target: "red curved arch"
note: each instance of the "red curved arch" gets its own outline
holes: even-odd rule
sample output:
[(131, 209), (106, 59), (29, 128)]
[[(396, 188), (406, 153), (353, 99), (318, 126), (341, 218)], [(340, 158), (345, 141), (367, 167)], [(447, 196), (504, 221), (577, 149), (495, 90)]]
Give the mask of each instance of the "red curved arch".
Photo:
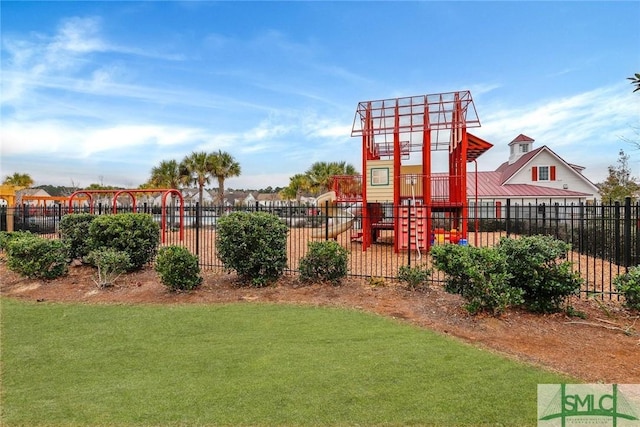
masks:
[(120, 195), (124, 193), (128, 194), (132, 200), (132, 207), (135, 212), (137, 206), (137, 202), (134, 194), (139, 193), (156, 193), (163, 192), (161, 209), (162, 209), (161, 223), (162, 233), (162, 243), (166, 242), (166, 199), (169, 194), (174, 194), (178, 196), (180, 202), (179, 215), (180, 219), (179, 234), (180, 241), (184, 241), (184, 199), (179, 190), (175, 189), (126, 189), (124, 190), (79, 190), (73, 193), (69, 198), (69, 213), (73, 212), (73, 199), (80, 194), (86, 195), (89, 199), (90, 213), (93, 214), (94, 210), (92, 195), (97, 194), (114, 193), (112, 201), (112, 212), (117, 214), (117, 200)]
[[(132, 211), (136, 212), (136, 199), (132, 193), (137, 191), (135, 190), (118, 190), (114, 195), (112, 205), (112, 210), (114, 214), (117, 213), (117, 200), (119, 196), (123, 193), (127, 194), (131, 197), (132, 201)], [(141, 190), (139, 191), (141, 192), (145, 192), (147, 191)]]
[(90, 209), (90, 213), (94, 214), (93, 213), (93, 205), (92, 200), (93, 202), (92, 194), (93, 196), (93, 191), (98, 191), (96, 190), (78, 190), (80, 191), (76, 191), (69, 196), (68, 205), (70, 214), (72, 211), (73, 213), (73, 199), (77, 196), (83, 194), (87, 196), (89, 200), (88, 199)]
[(184, 235), (184, 200), (182, 194), (178, 190), (173, 189), (165, 191), (162, 197), (162, 201), (161, 206), (163, 213), (161, 219), (161, 225), (163, 232), (163, 244), (164, 242), (164, 235), (166, 228), (166, 201), (167, 197), (171, 194), (176, 194), (180, 201), (179, 216), (180, 220), (179, 235), (180, 241), (183, 241)]

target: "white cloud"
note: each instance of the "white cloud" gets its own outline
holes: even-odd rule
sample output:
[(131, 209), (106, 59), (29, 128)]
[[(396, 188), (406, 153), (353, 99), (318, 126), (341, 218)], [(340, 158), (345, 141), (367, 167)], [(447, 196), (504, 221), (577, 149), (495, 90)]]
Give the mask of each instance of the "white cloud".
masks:
[(9, 156), (34, 153), (55, 153), (66, 144), (69, 139), (76, 140), (82, 135), (77, 130), (68, 128), (63, 124), (54, 121), (26, 122), (9, 121), (3, 120), (2, 133), (0, 136), (0, 144), (2, 148), (2, 154), (5, 159)]
[(564, 98), (549, 100), (545, 102), (511, 108), (502, 107), (492, 111), (490, 106), (479, 113), (483, 127), (470, 131), (494, 144), (493, 148), (479, 159), (482, 169), (492, 169), (508, 159), (508, 143), (521, 133), (535, 139), (537, 146), (546, 145), (570, 163), (576, 163), (586, 167), (585, 175), (597, 182), (606, 177), (606, 166), (614, 163), (619, 149), (623, 145), (618, 137), (626, 129), (630, 129), (640, 118), (640, 102), (628, 89), (627, 85), (617, 85), (596, 89)]
[(589, 143), (590, 138), (607, 133), (607, 129), (616, 129), (638, 119), (637, 110), (632, 107), (638, 103), (632, 96), (621, 91), (619, 86), (602, 88), (568, 97), (534, 105), (479, 113), (481, 115), (482, 127), (478, 134), (486, 135), (490, 141), (507, 143), (517, 135), (523, 133), (554, 147), (576, 144), (577, 147)]
[(32, 35), (30, 39), (17, 39), (3, 35), (2, 46), (9, 56), (3, 65), (2, 94), (2, 103), (6, 105), (15, 102), (22, 103), (32, 92), (45, 88), (107, 96), (120, 96), (156, 100), (161, 97), (177, 100), (182, 99), (181, 95), (174, 92), (129, 85), (115, 81), (114, 76), (121, 77), (127, 74), (127, 70), (121, 65), (112, 64), (97, 66), (91, 60), (91, 54), (112, 53), (175, 60), (182, 60), (184, 55), (159, 53), (151, 50), (112, 44), (102, 36), (102, 20), (97, 17), (73, 17), (62, 21), (56, 33), (50, 36), (40, 34)]
[(101, 153), (115, 152), (125, 149), (133, 149), (134, 147), (148, 144), (160, 146), (181, 145), (204, 139), (210, 137), (203, 130), (193, 128), (174, 126), (142, 125), (116, 125), (109, 127), (98, 127), (94, 128), (73, 126), (69, 123), (50, 121), (38, 121), (24, 122), (12, 121), (4, 124), (1, 139), (3, 156), (51, 153), (64, 157), (86, 158)]
[(49, 59), (54, 60), (56, 56), (63, 52), (78, 53), (82, 54), (99, 51), (108, 50), (107, 46), (100, 36), (101, 20), (97, 17), (89, 17), (85, 18), (77, 17), (73, 17), (63, 21), (53, 41), (49, 46), (48, 50), (52, 57)]

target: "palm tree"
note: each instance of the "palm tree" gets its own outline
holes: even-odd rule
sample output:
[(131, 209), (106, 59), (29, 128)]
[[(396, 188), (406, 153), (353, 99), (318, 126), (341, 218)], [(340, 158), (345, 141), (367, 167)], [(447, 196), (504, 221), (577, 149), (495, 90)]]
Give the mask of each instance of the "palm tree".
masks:
[[(162, 160), (159, 165), (152, 168), (151, 171), (151, 176), (148, 182), (149, 188), (161, 188), (180, 189), (185, 180), (183, 176), (180, 175), (180, 166), (176, 160)], [(171, 192), (171, 212), (174, 213), (176, 206), (176, 195)], [(170, 218), (170, 226), (173, 227), (175, 219), (173, 213)]]
[(151, 176), (148, 182), (152, 187), (163, 188), (179, 189), (184, 182), (183, 178), (180, 174), (180, 169), (176, 160), (162, 160), (159, 165), (152, 168), (151, 171)]
[(223, 204), (224, 198), (224, 180), (230, 177), (240, 176), (241, 170), (239, 163), (235, 160), (231, 154), (219, 150), (218, 152), (211, 155), (211, 162), (212, 166), (211, 173), (217, 178), (218, 184), (218, 203)]
[(333, 180), (333, 176), (340, 175), (356, 175), (357, 172), (354, 166), (343, 161), (341, 162), (316, 162), (307, 170), (305, 174), (309, 180), (311, 190), (312, 190), (317, 194), (330, 190)]
[(303, 174), (297, 174), (289, 178), (290, 180), (289, 185), (281, 191), (283, 198), (287, 199), (291, 199), (295, 198), (299, 203), (303, 192), (308, 191), (310, 187), (310, 183), (308, 177)]
[(640, 73), (635, 73), (633, 77), (629, 77), (626, 79), (631, 80), (631, 81), (632, 86), (633, 85), (637, 87), (632, 91), (635, 92), (640, 91)]
[(17, 172), (10, 176), (6, 176), (3, 182), (4, 185), (10, 185), (30, 188), (34, 183), (34, 181), (29, 174), (23, 174)]
[(186, 184), (195, 184), (198, 186), (199, 200), (199, 206), (203, 207), (203, 195), (205, 185), (209, 183), (212, 175), (212, 159), (211, 155), (205, 152), (193, 152), (183, 159), (179, 166), (180, 175)]

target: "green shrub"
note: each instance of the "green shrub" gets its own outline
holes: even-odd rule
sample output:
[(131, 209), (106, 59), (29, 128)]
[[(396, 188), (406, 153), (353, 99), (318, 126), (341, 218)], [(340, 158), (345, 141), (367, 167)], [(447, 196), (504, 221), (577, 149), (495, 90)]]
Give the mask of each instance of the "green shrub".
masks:
[(287, 257), (286, 248), (288, 228), (281, 222), (277, 216), (263, 212), (234, 212), (221, 218), (217, 222), (216, 244), (218, 256), (227, 270), (236, 272), (243, 280), (250, 281), (253, 286), (263, 286), (281, 276), (287, 264)]
[(405, 282), (410, 290), (426, 290), (429, 288), (429, 284), (428, 280), (431, 276), (432, 270), (423, 265), (411, 267), (412, 266), (404, 265), (399, 268), (397, 279), (402, 282)]
[(487, 311), (498, 314), (504, 311), (510, 306), (520, 304), (522, 300), (522, 290), (513, 288), (509, 284), (510, 275), (507, 268), (506, 256), (492, 248), (481, 248), (447, 244), (440, 246), (434, 246), (431, 250), (434, 266), (446, 274), (445, 290), (450, 293), (459, 294), (467, 301), (465, 308), (472, 314), (482, 311)]
[(625, 300), (624, 305), (629, 308), (635, 310), (640, 311), (640, 265), (635, 267), (630, 268), (628, 272), (615, 277), (613, 282), (619, 292), (624, 296)]
[(509, 281), (511, 286), (523, 290), (524, 306), (530, 311), (546, 313), (561, 311), (562, 305), (568, 296), (578, 293), (582, 284), (582, 280), (577, 272), (572, 272), (572, 263), (565, 260), (571, 245), (552, 237), (536, 235), (513, 239), (504, 237), (499, 241), (497, 249), (506, 256), (508, 268), (511, 277)]
[(137, 270), (153, 260), (156, 254), (160, 240), (160, 227), (149, 214), (124, 213), (112, 215), (99, 215), (89, 224), (89, 245), (92, 250), (110, 248), (127, 253), (130, 259), (131, 267), (127, 271)]
[(300, 259), (299, 269), (301, 282), (328, 281), (335, 285), (340, 284), (341, 280), (346, 276), (348, 269), (348, 251), (335, 241), (319, 241), (308, 243), (308, 251), (306, 255)]
[(198, 259), (198, 257), (190, 253), (186, 248), (178, 246), (167, 246), (159, 249), (156, 261), (155, 269), (159, 274), (161, 282), (172, 291), (183, 290), (190, 290), (194, 289), (200, 285), (202, 281)]
[(62, 217), (60, 222), (59, 229), (61, 240), (67, 244), (69, 248), (69, 254), (72, 259), (81, 258), (85, 257), (91, 250), (88, 239), (90, 223), (96, 218), (96, 215), (87, 213), (81, 213), (77, 214), (69, 214)]
[(112, 286), (120, 275), (128, 270), (131, 266), (129, 255), (125, 252), (116, 250), (111, 248), (103, 248), (105, 249), (93, 250), (86, 255), (85, 260), (97, 268), (97, 279), (93, 280), (99, 288), (103, 288)]
[(30, 278), (53, 279), (65, 275), (68, 270), (68, 253), (66, 245), (59, 240), (53, 240), (47, 239), (26, 233), (20, 233), (21, 235), (12, 239), (7, 245), (7, 267), (11, 270)]
[(16, 231), (12, 232), (2, 231), (0, 233), (0, 250), (6, 251), (10, 243), (15, 240), (24, 237), (32, 237), (36, 236), (29, 231)]

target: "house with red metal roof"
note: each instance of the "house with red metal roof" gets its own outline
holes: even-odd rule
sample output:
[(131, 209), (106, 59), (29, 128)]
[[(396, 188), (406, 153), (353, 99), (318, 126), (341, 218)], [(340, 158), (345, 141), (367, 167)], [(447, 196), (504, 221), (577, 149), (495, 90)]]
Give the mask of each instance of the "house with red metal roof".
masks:
[(546, 145), (533, 149), (534, 139), (522, 134), (509, 143), (510, 153), (509, 159), (493, 171), (468, 172), (467, 187), (471, 215), (476, 204), (480, 207), (491, 207), (491, 213), (481, 214), (480, 217), (489, 218), (501, 217), (500, 210), (508, 203), (513, 206), (564, 206), (588, 204), (600, 198), (598, 188), (582, 174), (584, 167), (567, 162)]
[(590, 201), (599, 198), (598, 188), (587, 178), (582, 173), (584, 168), (566, 161), (545, 145), (535, 149), (533, 147), (534, 139), (521, 134), (509, 143), (510, 155), (509, 160), (500, 165), (495, 171), (485, 172), (469, 172), (467, 183), (469, 198), (472, 202), (476, 197), (483, 201), (495, 201), (504, 200), (508, 198), (521, 200), (527, 202), (545, 201), (549, 203), (571, 204)]

